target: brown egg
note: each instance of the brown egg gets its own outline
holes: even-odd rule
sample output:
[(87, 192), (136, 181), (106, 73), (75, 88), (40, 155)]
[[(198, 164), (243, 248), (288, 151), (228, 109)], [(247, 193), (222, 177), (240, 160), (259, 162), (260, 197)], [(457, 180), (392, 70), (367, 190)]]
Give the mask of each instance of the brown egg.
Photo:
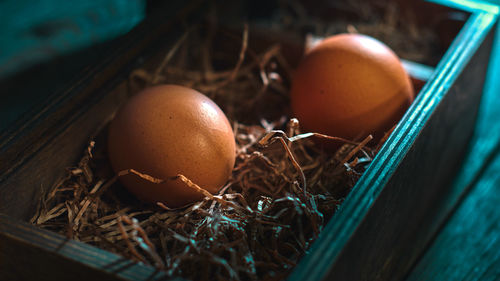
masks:
[(355, 34), (339, 34), (326, 39), (309, 51), (299, 65), (294, 75), (291, 90), (291, 104), (293, 112), (305, 130), (351, 139), (363, 138), (370, 134), (378, 139), (394, 125), (398, 122), (414, 99), (414, 93), (410, 79), (396, 54), (385, 45), (373, 38), (367, 36)]
[(161, 202), (170, 207), (179, 207), (203, 198), (203, 196), (178, 179), (171, 179), (178, 174), (182, 174), (201, 187), (214, 194), (225, 184), (231, 173), (235, 160), (235, 142), (232, 128), (225, 115), (215, 103), (204, 95), (192, 89), (175, 85), (164, 85), (148, 88), (131, 98), (117, 114), (110, 125), (108, 142), (109, 158), (115, 173), (129, 168), (166, 181), (156, 184), (131, 174), (120, 177), (120, 181), (138, 198), (148, 202)]

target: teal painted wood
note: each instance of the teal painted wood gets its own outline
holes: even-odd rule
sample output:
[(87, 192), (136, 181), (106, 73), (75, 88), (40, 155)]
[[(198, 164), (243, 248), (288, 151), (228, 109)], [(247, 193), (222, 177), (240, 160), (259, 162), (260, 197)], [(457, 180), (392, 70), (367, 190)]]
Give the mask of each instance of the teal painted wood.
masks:
[[(457, 40), (461, 42), (454, 44), (436, 71), (443, 75), (435, 75), (422, 93), (412, 110), (403, 122), (411, 122), (407, 125), (398, 127), (395, 134), (388, 143), (381, 154), (377, 159), (380, 163), (370, 170), (374, 177), (363, 179), (364, 184), (357, 186), (341, 212), (337, 216), (341, 218), (344, 225), (331, 226), (331, 224), (324, 230), (321, 236), (323, 240), (322, 244), (315, 245), (307, 259), (311, 256), (320, 257), (319, 262), (308, 262), (311, 270), (299, 273), (308, 278), (301, 279), (296, 271), (292, 277), (303, 280), (321, 278), (335, 260), (342, 248), (346, 245), (352, 234), (363, 220), (367, 220), (365, 216), (373, 206), (374, 201), (378, 199), (384, 185), (390, 178), (397, 164), (401, 162), (406, 153), (413, 143), (412, 139), (418, 134), (430, 116), (429, 115), (439, 104), (444, 98), (443, 94), (452, 86), (454, 80), (477, 49), (478, 43), (483, 39), (495, 17), (488, 14), (477, 13), (468, 23)], [(336, 227), (347, 227), (346, 231), (335, 237), (339, 233), (331, 233)], [(64, 251), (62, 257), (70, 256), (76, 252)], [(395, 150), (399, 144), (403, 145), (402, 150)], [(418, 126), (412, 131), (411, 124)], [(470, 46), (462, 42), (473, 42)], [(20, 239), (20, 243), (26, 243), (25, 239)], [(409, 133), (407, 140), (404, 133)], [(355, 253), (362, 257), (362, 252)], [(353, 216), (349, 211), (355, 211)], [(304, 264), (298, 267), (304, 269)], [(352, 270), (362, 270), (360, 267)], [(356, 206), (359, 202), (362, 206)], [(332, 252), (327, 248), (333, 248)], [(10, 232), (15, 231), (10, 228)]]
[(145, 11), (145, 0), (67, 1), (49, 0), (39, 1), (33, 0), (23, 1), (7, 0), (0, 2), (0, 76), (4, 76), (50, 58), (73, 51), (105, 41), (127, 32), (144, 18)]
[(408, 277), (408, 281), (421, 280), (500, 280), (500, 262), (497, 254), (500, 253), (500, 243), (498, 239), (500, 235), (500, 177), (500, 100), (498, 96), (500, 92), (500, 41), (500, 29), (497, 29), (495, 42), (481, 107), (475, 133), (466, 159), (454, 182), (453, 189), (449, 200), (460, 195), (458, 191), (465, 188), (471, 189), (460, 206), (447, 223), (436, 239)]
[(470, 193), (457, 210), (429, 249), (409, 276), (407, 281), (429, 280), (462, 280), (475, 281), (500, 280), (500, 160), (500, 153), (496, 152), (493, 160), (475, 184)]
[(403, 66), (409, 75), (414, 78), (424, 81), (428, 81), (432, 76), (435, 70), (431, 67), (402, 59), (401, 61), (403, 65)]
[(500, 101), (499, 97), (500, 91), (500, 28), (497, 27), (495, 41), (489, 67), (487, 79), (485, 83), (485, 88), (474, 135), (471, 144), (467, 157), (462, 167), (455, 180), (454, 189), (461, 189), (465, 186), (470, 185), (481, 170), (489, 163), (488, 158), (492, 156), (492, 152), (496, 147), (500, 145), (500, 117)]
[[(67, 87), (50, 95), (45, 102), (20, 118), (10, 127), (0, 133), (0, 212), (27, 221), (32, 214), (42, 187), (51, 186), (56, 179), (61, 176), (60, 172), (77, 159), (82, 147), (86, 146), (91, 132), (95, 132), (112, 112), (109, 108), (116, 108), (116, 104), (119, 100), (109, 93), (121, 79), (125, 79), (133, 68), (137, 66), (140, 60), (151, 55), (149, 45), (160, 44), (175, 40), (185, 30), (174, 27), (181, 18), (196, 12), (199, 18), (201, 1), (170, 0), (164, 3), (170, 8), (161, 10), (161, 14), (157, 13), (149, 17), (136, 27), (135, 31), (128, 34), (104, 51), (104, 59), (93, 63), (81, 71)], [(86, 120), (80, 120), (94, 107), (93, 118)], [(40, 169), (46, 162), (51, 164), (50, 169)], [(72, 130), (73, 135), (68, 137), (68, 130)], [(79, 128), (73, 129), (77, 120)], [(47, 161), (47, 159), (58, 159), (58, 161)], [(39, 169), (31, 170), (37, 165)], [(63, 149), (69, 149), (63, 153)]]
[[(373, 163), (365, 173), (336, 214), (321, 233), (318, 239), (290, 277), (289, 280), (320, 280), (325, 278), (338, 259), (345, 247), (369, 212), (380, 193), (406, 155), (435, 109), (486, 36), (496, 21), (498, 10), (491, 9), (492, 5), (479, 6), (470, 1), (453, 1), (455, 7), (463, 6), (470, 11), (474, 11), (464, 27), (437, 67), (434, 77), (426, 85), (408, 112), (399, 124), (378, 155)], [(432, 1), (452, 3), (452, 1)], [(338, 276), (342, 281), (346, 276)], [(435, 224), (439, 224), (440, 220), (436, 220)], [(362, 270), (354, 268), (350, 271)], [(376, 277), (371, 275), (370, 280)]]
[[(427, 1), (454, 8), (466, 11), (473, 13), (480, 11), (496, 14), (498, 13), (498, 9), (497, 5), (489, 3), (483, 0), (425, 0)], [(496, 1), (498, 0), (490, 0), (490, 2)]]
[[(30, 218), (42, 187), (50, 186), (59, 175), (55, 175), (76, 160), (71, 158), (79, 154), (88, 141), (90, 135), (98, 129), (128, 93), (121, 89), (114, 91), (136, 65), (151, 54), (151, 46), (169, 44), (181, 35), (184, 30), (175, 28), (180, 20), (190, 16), (198, 18), (202, 10), (202, 1), (191, 1), (187, 3), (180, 0), (167, 2), (171, 9), (150, 17), (137, 27), (135, 32), (129, 34), (117, 42), (116, 48), (109, 49), (105, 60), (89, 66), (70, 87), (59, 93), (54, 94), (47, 104), (26, 119), (19, 122), (21, 126), (18, 130), (0, 134), (0, 151), (5, 148), (0, 161), (0, 212), (8, 215), (0, 214), (0, 280), (37, 280), (41, 281), (64, 280), (84, 281), (95, 280), (180, 280), (166, 277), (150, 266), (139, 264), (106, 251), (69, 239), (56, 233), (46, 231), (21, 221)], [(2, 164), (9, 170), (3, 174)]]

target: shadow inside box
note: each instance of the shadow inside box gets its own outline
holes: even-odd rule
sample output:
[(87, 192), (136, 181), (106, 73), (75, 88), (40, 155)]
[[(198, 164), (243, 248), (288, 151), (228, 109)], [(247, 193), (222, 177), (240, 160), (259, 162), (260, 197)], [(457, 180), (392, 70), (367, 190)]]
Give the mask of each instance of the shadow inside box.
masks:
[(31, 116), (52, 99), (55, 94), (71, 85), (73, 81), (78, 79), (78, 75), (84, 70), (93, 62), (98, 62), (104, 58), (105, 51), (113, 47), (119, 39), (114, 39), (103, 43), (100, 43), (84, 49), (79, 50), (69, 54), (61, 55), (42, 63), (32, 66), (27, 69), (21, 71), (4, 77), (0, 77), (0, 97), (2, 101), (0, 104), (0, 136), (4, 131), (14, 127), (22, 126), (27, 118)]

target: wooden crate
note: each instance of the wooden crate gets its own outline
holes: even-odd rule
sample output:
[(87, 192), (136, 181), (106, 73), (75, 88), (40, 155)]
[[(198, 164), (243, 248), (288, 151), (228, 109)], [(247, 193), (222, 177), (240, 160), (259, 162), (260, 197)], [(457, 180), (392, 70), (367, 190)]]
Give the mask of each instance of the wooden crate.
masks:
[[(467, 14), (466, 23), (456, 25), (458, 33), (450, 32), (454, 39), (418, 95), (415, 101), (393, 132), (373, 162), (290, 276), (289, 280), (319, 280), (336, 278), (340, 280), (401, 280), (415, 262), (458, 200), (458, 196), (441, 204), (447, 196), (449, 184), (462, 158), (473, 129), (482, 91), (498, 11), (495, 7), (470, 1), (435, 0), (431, 3), (416, 1), (408, 4), (425, 23), (437, 13), (463, 11)], [(0, 138), (0, 280), (89, 280), (155, 280), (165, 278), (164, 274), (149, 266), (142, 265), (108, 252), (35, 227), (26, 222), (32, 215), (44, 188), (48, 188), (64, 173), (64, 169), (78, 161), (82, 150), (92, 136), (112, 115), (127, 96), (123, 83), (131, 70), (161, 46), (173, 42), (183, 32), (176, 27), (180, 17), (195, 17), (203, 12), (204, 3), (194, 2), (187, 5), (181, 1), (169, 3), (169, 8), (160, 18), (152, 17), (131, 32), (109, 56), (108, 60), (90, 68), (66, 91), (53, 96), (47, 104), (19, 123), (17, 129), (4, 132)], [(416, 74), (421, 72), (409, 62), (409, 71)]]

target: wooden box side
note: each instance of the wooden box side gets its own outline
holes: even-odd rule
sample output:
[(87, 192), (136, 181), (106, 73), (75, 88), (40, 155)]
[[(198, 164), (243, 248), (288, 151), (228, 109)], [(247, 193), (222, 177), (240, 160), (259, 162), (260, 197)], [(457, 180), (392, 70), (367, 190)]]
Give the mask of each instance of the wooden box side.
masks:
[(493, 26), (497, 18), (497, 14), (480, 11), (475, 11), (437, 68), (434, 77), (426, 85), (419, 96), (384, 146), (371, 167), (365, 173), (339, 210), (322, 232), (308, 255), (301, 262), (291, 276), (289, 280), (316, 280), (334, 278), (345, 280), (400, 280), (413, 264), (449, 213), (450, 208), (439, 208), (447, 193), (453, 174), (457, 170), (473, 131), (481, 96), (493, 38)]
[[(98, 127), (102, 124), (102, 120), (109, 118), (112, 114), (112, 112), (101, 110), (105, 107), (117, 108), (119, 104), (125, 99), (124, 91), (117, 91), (116, 93), (107, 95), (102, 98), (94, 98), (88, 103), (89, 107), (78, 110), (83, 115), (84, 111), (86, 116), (91, 115), (95, 117), (96, 122), (85, 125), (82, 115), (72, 115), (72, 119), (64, 120), (63, 130), (52, 132), (50, 137), (46, 139), (43, 149), (43, 153), (38, 153), (41, 148), (34, 149), (34, 155), (29, 156), (34, 158), (18, 159), (19, 166), (14, 170), (10, 170), (7, 177), (0, 179), (0, 184), (4, 186), (28, 186), (33, 188), (20, 199), (16, 199), (17, 196), (9, 195), (7, 190), (0, 191), (0, 197), (4, 196), (1, 200), (8, 203), (6, 212), (14, 214), (13, 217), (26, 220), (34, 206), (39, 195), (40, 181), (34, 177), (30, 179), (26, 177), (28, 171), (33, 171), (37, 169), (37, 164), (47, 161), (52, 161), (56, 155), (68, 154), (68, 158), (61, 159), (55, 166), (54, 170), (63, 171), (65, 167), (75, 162), (75, 155), (79, 155), (82, 147), (84, 147), (92, 133), (96, 131)], [(376, 231), (381, 224), (377, 214), (387, 214), (392, 215), (396, 214), (393, 210), (387, 209), (377, 210), (376, 206), (380, 208), (396, 199), (394, 198), (401, 193), (392, 193), (390, 188), (380, 194), (377, 200), (378, 204), (371, 207), (372, 202), (377, 196), (363, 192), (364, 190), (358, 187), (356, 196), (363, 197), (362, 200), (367, 200), (365, 207), (374, 209), (370, 213), (366, 213), (367, 217), (363, 218), (364, 214), (358, 212), (359, 221), (352, 221), (352, 225), (359, 230), (353, 235), (344, 236), (345, 240), (339, 244), (342, 249), (346, 244), (348, 248), (332, 260), (341, 267), (335, 267), (331, 274), (337, 274), (342, 272), (347, 267), (341, 266), (342, 262), (357, 258), (358, 256), (353, 258), (351, 255), (359, 254), (359, 252), (354, 251), (351, 244), (363, 238), (362, 236), (365, 231)], [(424, 137), (419, 137), (421, 140), (421, 147), (416, 150), (411, 150), (407, 155), (411, 155), (412, 151), (415, 156), (406, 156), (407, 158), (423, 156), (422, 151), (433, 151), (437, 156), (436, 149), (440, 146), (429, 147), (425, 144)], [(474, 113), (467, 115), (464, 121), (466, 125), (464, 129), (471, 130), (474, 117)], [(405, 182), (406, 177), (398, 178), (395, 176), (389, 180), (388, 188), (393, 184), (395, 186), (391, 188), (397, 188), (396, 184), (399, 182)], [(462, 134), (456, 142), (457, 147), (463, 148), (469, 134)], [(19, 237), (18, 239), (12, 240), (12, 234), (7, 241), (16, 241), (21, 244), (30, 245), (27, 247), (36, 247), (36, 244), (25, 244), (28, 238), (24, 237)], [(446, 117), (434, 117), (442, 122), (446, 123), (448, 119), (456, 117), (454, 112), (446, 112)], [(50, 176), (42, 175), (43, 183), (52, 183), (58, 175), (52, 173)], [(395, 172), (404, 175), (404, 172), (397, 172), (401, 169), (406, 170), (412, 170), (411, 164), (413, 160), (407, 163), (408, 159), (404, 159), (405, 163), (411, 167), (398, 168)], [(382, 276), (391, 272), (396, 265), (390, 263), (385, 271), (380, 271)], [(440, 130), (440, 127), (427, 127), (423, 131), (428, 130), (427, 134), (436, 133), (434, 130)], [(470, 105), (467, 101), (463, 104), (472, 107), (477, 102), (478, 96), (473, 96)], [(79, 247), (79, 244), (73, 241), (66, 241), (64, 245), (68, 245), (71, 247)], [(474, 57), (471, 62), (479, 60), (485, 67), (487, 58), (478, 58)], [(4, 224), (18, 225), (16, 222), (2, 217), (1, 221), (8, 222)], [(372, 271), (380, 270), (374, 267), (362, 274), (370, 274), (369, 278), (373, 276)], [(48, 251), (56, 255), (61, 252), (57, 251), (58, 245)], [(316, 265), (324, 272), (330, 267), (324, 264), (322, 266)], [(368, 257), (373, 258), (377, 258), (375, 250), (371, 251)], [(99, 91), (93, 89), (91, 90), (104, 93), (111, 87), (104, 87)], [(4, 230), (7, 228), (0, 228), (0, 234), (8, 237)], [(404, 238), (406, 240), (415, 238), (408, 235), (412, 234), (408, 232)], [(42, 234), (44, 233), (32, 227), (33, 233)], [(122, 80), (118, 80), (111, 81), (113, 85), (119, 84)], [(45, 244), (51, 240), (39, 240), (38, 243)], [(484, 54), (484, 50), (488, 45), (488, 41), (485, 41), (482, 51)], [(431, 180), (436, 183), (446, 178), (443, 176), (440, 180), (435, 179)], [(4, 249), (8, 249), (12, 250), (12, 247), (8, 248), (0, 246), (0, 253)], [(384, 183), (378, 182), (378, 188), (382, 189)], [(100, 87), (97, 85), (104, 85), (106, 81), (100, 81), (102, 84), (94, 84), (95, 87)], [(392, 255), (404, 249), (396, 249), (397, 252), (387, 253)], [(439, 116), (441, 113), (436, 110), (436, 113), (433, 113), (434, 116)], [(411, 193), (402, 194), (411, 199)], [(443, 86), (436, 81), (434, 87)], [(398, 220), (404, 220), (404, 216), (397, 216)], [(421, 195), (424, 196), (440, 196), (440, 194), (433, 194), (431, 195)], [(347, 265), (351, 268), (348, 270), (355, 270), (355, 266)], [(71, 103), (76, 110), (78, 103)], [(334, 247), (329, 246), (329, 251), (335, 251)], [(90, 264), (94, 263), (99, 264), (98, 259), (93, 262), (91, 260)], [(114, 72), (111, 70), (109, 77), (113, 77)], [(31, 202), (29, 208), (26, 207), (26, 202)], [(469, 56), (476, 50), (469, 50)], [(423, 127), (422, 124), (416, 127), (417, 130)], [(449, 174), (451, 170), (446, 170), (444, 174)], [(61, 254), (61, 258), (66, 259), (65, 254)], [(312, 251), (317, 252), (319, 256), (321, 252), (313, 249)], [(437, 91), (436, 89), (433, 90), (427, 89), (428, 92)], [(437, 70), (443, 72), (443, 66)], [(390, 221), (381, 221), (390, 225)], [(349, 210), (350, 207), (346, 206), (343, 209)], [(480, 94), (480, 89), (476, 89), (479, 96)], [(484, 35), (483, 33), (478, 33), (480, 37)], [(1, 182), (1, 180), (8, 180), (8, 182)], [(470, 73), (474, 74), (476, 72), (471, 70)], [(315, 275), (309, 273), (311, 278)], [(479, 80), (477, 85), (482, 85)], [(479, 69), (478, 73), (484, 69)], [(388, 174), (389, 176), (392, 172), (391, 170)], [(400, 206), (396, 203), (395, 207)], [(388, 197), (384, 199), (383, 195)], [(359, 227), (356, 224), (361, 223)], [(132, 277), (123, 277), (127, 279)], [(374, 265), (380, 266), (379, 263)], [(468, 60), (470, 58), (465, 55)], [(65, 117), (61, 116), (62, 120)], [(8, 251), (3, 252), (8, 254)], [(348, 212), (344, 210), (343, 213)], [(427, 218), (429, 215), (423, 217)], [(345, 220), (352, 220), (348, 218)], [(21, 226), (25, 224), (18, 224)], [(369, 230), (362, 230), (366, 228)], [(441, 109), (443, 106), (439, 106)], [(408, 121), (408, 117), (405, 122)], [(46, 186), (48, 189), (50, 186)], [(328, 231), (328, 228), (324, 230)], [(379, 239), (385, 239), (383, 237)], [(404, 224), (398, 225), (403, 226)], [(359, 235), (360, 237), (354, 236)], [(132, 56), (133, 54), (128, 54)], [(466, 85), (461, 85), (465, 87)], [(384, 200), (386, 200), (384, 205)], [(462, 72), (466, 73), (467, 71)], [(412, 143), (407, 144), (411, 145)]]
[(104, 280), (178, 280), (174, 278), (166, 278), (164, 274), (151, 267), (140, 264), (131, 260), (77, 241), (71, 240), (52, 232), (35, 227), (27, 223), (17, 221), (10, 217), (0, 214), (0, 280), (69, 280)]
[[(176, 28), (182, 19), (202, 12), (200, 1), (195, 0), (187, 4), (182, 1), (173, 1), (165, 13), (148, 19), (117, 43), (116, 49), (110, 50), (108, 59), (90, 67), (63, 92), (54, 94), (47, 103), (33, 112), (26, 118), (22, 118), (11, 128), (0, 134), (0, 212), (21, 220), (27, 221), (33, 214), (42, 192), (48, 190), (63, 175), (65, 168), (73, 165), (79, 158), (83, 149), (106, 120), (109, 120), (119, 106), (127, 97), (127, 92), (124, 84), (131, 70), (137, 66), (155, 43), (173, 41), (182, 31)], [(162, 36), (168, 31), (172, 36)]]

